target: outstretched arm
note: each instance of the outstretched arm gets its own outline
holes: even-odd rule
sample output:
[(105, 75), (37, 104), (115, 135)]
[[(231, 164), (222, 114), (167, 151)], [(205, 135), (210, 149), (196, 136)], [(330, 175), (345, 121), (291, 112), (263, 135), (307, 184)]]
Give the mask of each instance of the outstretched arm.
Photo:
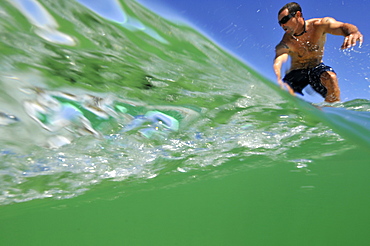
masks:
[(345, 37), (344, 41), (341, 47), (343, 49), (350, 48), (351, 46), (355, 46), (357, 41), (359, 41), (360, 45), (361, 46), (363, 42), (363, 35), (359, 32), (358, 28), (354, 25), (337, 21), (333, 18), (329, 17), (326, 17), (322, 19), (320, 24), (324, 27), (324, 31), (331, 34), (336, 35), (340, 35)]
[(276, 55), (274, 60), (273, 67), (275, 73), (277, 78), (277, 81), (281, 88), (284, 89), (284, 85), (290, 93), (290, 94), (295, 95), (293, 90), (288, 84), (284, 83), (281, 76), (281, 72), (282, 64), (286, 62), (287, 61), (289, 56), (288, 53), (288, 46), (282, 42), (276, 46), (275, 52), (276, 50)]

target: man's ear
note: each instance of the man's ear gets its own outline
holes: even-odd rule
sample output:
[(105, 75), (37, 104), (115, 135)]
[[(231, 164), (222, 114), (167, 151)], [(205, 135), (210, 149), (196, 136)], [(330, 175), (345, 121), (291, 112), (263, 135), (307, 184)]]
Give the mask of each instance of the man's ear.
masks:
[(301, 11), (297, 11), (295, 16), (298, 17), (302, 17), (303, 16)]

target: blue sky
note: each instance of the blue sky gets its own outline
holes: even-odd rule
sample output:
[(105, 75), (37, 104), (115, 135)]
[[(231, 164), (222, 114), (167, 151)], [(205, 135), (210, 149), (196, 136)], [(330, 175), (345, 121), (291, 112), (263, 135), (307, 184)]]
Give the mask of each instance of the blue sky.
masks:
[[(178, 22), (183, 21), (199, 30), (222, 47), (250, 65), (270, 80), (275, 82), (275, 76), (272, 69), (272, 64), (274, 57), (274, 47), (281, 39), (284, 32), (277, 23), (277, 11), (289, 1), (274, 1), (256, 0), (252, 1), (240, 0), (143, 0), (136, 0), (146, 7), (168, 19)], [(338, 75), (342, 101), (346, 101), (360, 98), (370, 100), (370, 0), (305, 0), (297, 2), (302, 6), (303, 14), (306, 19), (329, 16), (343, 22), (346, 22), (357, 25), (364, 36), (364, 44), (360, 49), (357, 45), (353, 50), (342, 51), (340, 47), (344, 37), (328, 35), (325, 50), (324, 62), (334, 68)], [(319, 102), (323, 101), (322, 97), (306, 95), (303, 99), (313, 102)], [(289, 69), (288, 63), (283, 69)]]

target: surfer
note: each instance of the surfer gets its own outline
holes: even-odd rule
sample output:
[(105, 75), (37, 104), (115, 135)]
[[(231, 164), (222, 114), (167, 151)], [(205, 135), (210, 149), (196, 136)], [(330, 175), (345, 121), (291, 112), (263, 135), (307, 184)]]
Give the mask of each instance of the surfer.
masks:
[[(340, 101), (340, 89), (338, 85), (337, 75), (331, 67), (325, 65), (322, 61), (326, 39), (326, 34), (340, 35), (346, 37), (340, 49), (346, 49), (356, 45), (357, 41), (362, 44), (363, 40), (363, 36), (359, 31), (357, 27), (351, 24), (339, 22), (330, 17), (316, 18), (305, 20), (303, 17), (301, 8), (298, 3), (292, 2), (282, 7), (278, 13), (278, 23), (284, 29), (285, 33), (282, 39), (275, 49), (276, 53), (273, 65), (274, 71), (277, 77), (277, 80), (282, 89), (286, 88), (293, 96), (296, 93), (303, 95), (302, 91), (308, 84), (325, 99), (326, 102), (333, 102)], [(289, 56), (291, 59), (291, 68), (282, 80), (281, 71), (282, 64), (288, 60)]]

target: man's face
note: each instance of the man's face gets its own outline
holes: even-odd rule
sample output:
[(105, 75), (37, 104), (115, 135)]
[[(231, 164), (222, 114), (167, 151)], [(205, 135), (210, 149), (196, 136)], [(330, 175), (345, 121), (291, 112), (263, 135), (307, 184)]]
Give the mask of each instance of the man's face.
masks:
[(279, 23), (286, 33), (294, 33), (294, 28), (297, 24), (297, 23), (295, 19), (296, 18), (291, 15), (290, 16), (288, 9), (285, 9), (278, 15), (278, 19)]

